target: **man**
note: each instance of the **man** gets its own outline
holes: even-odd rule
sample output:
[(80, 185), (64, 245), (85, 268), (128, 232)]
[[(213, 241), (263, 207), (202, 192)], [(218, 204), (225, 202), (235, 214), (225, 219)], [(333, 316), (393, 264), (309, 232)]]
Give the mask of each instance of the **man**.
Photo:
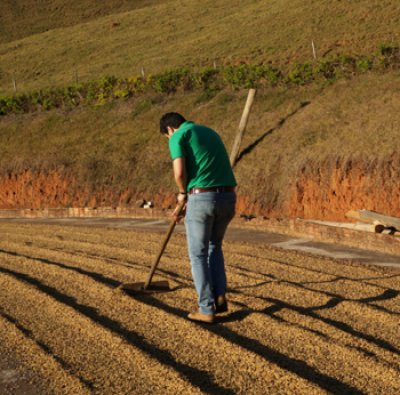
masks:
[[(236, 183), (226, 150), (220, 136), (213, 130), (186, 120), (182, 115), (173, 112), (164, 114), (160, 120), (160, 132), (169, 138), (169, 148), (173, 163), (174, 178), (178, 188), (177, 203), (186, 202), (185, 225), (193, 278), (198, 297), (199, 310), (188, 315), (191, 320), (209, 323), (214, 322), (215, 314), (227, 311), (226, 290), (226, 278), (222, 248), (222, 243), (228, 224), (234, 216), (236, 199), (235, 189)], [(174, 214), (178, 222), (180, 218), (175, 209)]]

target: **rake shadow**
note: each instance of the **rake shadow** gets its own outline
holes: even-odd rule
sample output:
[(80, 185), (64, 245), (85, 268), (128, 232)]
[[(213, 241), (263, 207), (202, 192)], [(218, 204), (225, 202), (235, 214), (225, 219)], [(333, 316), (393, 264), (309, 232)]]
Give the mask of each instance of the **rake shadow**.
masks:
[[(45, 264), (59, 267), (68, 270), (76, 272), (80, 274), (88, 276), (101, 283), (110, 286), (115, 287), (120, 286), (121, 282), (105, 276), (96, 272), (87, 271), (78, 267), (68, 265), (60, 262), (52, 261), (47, 259), (28, 255), (2, 249), (0, 249), (0, 253), (2, 253), (16, 257), (20, 257), (28, 259), (37, 261)], [(174, 282), (175, 281), (179, 284), (178, 287), (184, 287), (188, 285), (179, 280), (179, 275), (173, 273)], [(159, 270), (159, 272), (169, 275), (173, 272)]]
[[(52, 249), (47, 247), (45, 248), (52, 251), (56, 251), (67, 252), (71, 254), (84, 257), (92, 259), (97, 259), (114, 264), (125, 267), (131, 267), (139, 269), (148, 268), (148, 266), (134, 262), (129, 260), (123, 261), (121, 259), (108, 257), (97, 254), (89, 254), (84, 251), (80, 250), (73, 250), (73, 251), (66, 249)], [(157, 271), (158, 273), (162, 273), (169, 276), (173, 278), (176, 282), (181, 283), (179, 280), (180, 276), (176, 273), (162, 268), (158, 268)]]

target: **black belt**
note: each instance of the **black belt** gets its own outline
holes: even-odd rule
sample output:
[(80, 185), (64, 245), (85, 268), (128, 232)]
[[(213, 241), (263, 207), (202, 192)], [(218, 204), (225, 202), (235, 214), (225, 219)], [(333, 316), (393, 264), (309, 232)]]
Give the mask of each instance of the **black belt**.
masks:
[(219, 193), (228, 192), (233, 192), (235, 191), (235, 187), (227, 187), (222, 186), (218, 187), (200, 188), (192, 188), (189, 192), (189, 194), (195, 194), (207, 192), (215, 192)]

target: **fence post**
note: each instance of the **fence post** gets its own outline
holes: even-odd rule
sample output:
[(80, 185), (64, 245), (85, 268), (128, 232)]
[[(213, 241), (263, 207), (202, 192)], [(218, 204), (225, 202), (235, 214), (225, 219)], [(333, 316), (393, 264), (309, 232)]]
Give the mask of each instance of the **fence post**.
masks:
[(235, 166), (236, 162), (239, 152), (241, 143), (247, 124), (251, 108), (255, 97), (256, 89), (250, 89), (248, 95), (247, 99), (241, 119), (239, 126), (238, 132), (235, 139), (232, 149), (230, 157), (230, 161), (232, 168)]
[(317, 60), (316, 50), (313, 39), (311, 43), (312, 44), (312, 48), (314, 60)]

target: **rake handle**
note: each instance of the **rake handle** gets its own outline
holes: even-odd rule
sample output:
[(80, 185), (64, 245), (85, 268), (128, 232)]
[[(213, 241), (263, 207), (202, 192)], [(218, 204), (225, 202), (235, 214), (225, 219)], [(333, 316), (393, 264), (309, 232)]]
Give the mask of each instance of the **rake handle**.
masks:
[[(144, 285), (144, 291), (148, 288), (151, 283), (153, 275), (156, 270), (162, 255), (167, 245), (176, 225), (176, 221), (177, 220), (173, 219), (170, 225), (165, 238), (163, 242), (159, 252), (151, 267), (148, 277)], [(183, 201), (178, 204), (176, 211), (176, 215), (179, 216), (183, 209), (187, 201)]]

